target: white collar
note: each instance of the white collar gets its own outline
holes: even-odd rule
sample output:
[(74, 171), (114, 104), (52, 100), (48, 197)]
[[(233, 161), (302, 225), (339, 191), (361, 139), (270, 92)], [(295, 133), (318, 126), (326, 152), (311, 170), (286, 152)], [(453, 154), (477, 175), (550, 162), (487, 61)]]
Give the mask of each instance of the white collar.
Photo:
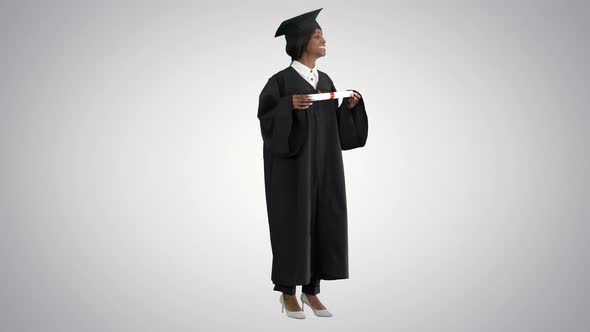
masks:
[(310, 68), (300, 62), (294, 59), (291, 65), (291, 66), (298, 71), (301, 75), (305, 77), (309, 77), (310, 73), (317, 77), (318, 73), (317, 72), (317, 66), (316, 64), (314, 68)]
[(295, 69), (298, 73), (301, 76), (315, 89), (317, 88), (318, 80), (319, 80), (319, 76), (317, 68), (317, 65), (312, 69), (308, 67), (296, 60), (293, 60), (291, 67)]

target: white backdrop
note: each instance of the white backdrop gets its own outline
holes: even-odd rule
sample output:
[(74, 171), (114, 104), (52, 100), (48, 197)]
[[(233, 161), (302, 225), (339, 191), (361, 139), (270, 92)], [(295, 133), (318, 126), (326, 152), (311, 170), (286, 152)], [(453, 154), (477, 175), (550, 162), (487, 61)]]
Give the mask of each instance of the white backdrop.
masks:
[[(153, 2), (7, 1), (0, 4), (0, 222), (0, 331), (196, 331), (320, 329), (324, 331), (586, 331), (589, 325), (589, 151), (590, 127), (587, 34), (589, 9), (580, 2), (426, 2), (364, 1), (356, 3), (300, 1), (296, 3), (217, 1), (214, 5), (174, 0)], [(324, 7), (317, 19), (327, 41), (327, 56), (316, 61), (319, 69), (329, 74), (339, 90), (355, 89), (363, 94), (369, 118), (369, 136), (365, 147), (343, 152), (348, 196), (350, 280), (322, 281), (320, 298), (335, 316), (327, 320), (312, 315), (298, 323), (281, 313), (277, 292), (272, 290), (270, 241), (264, 194), (262, 143), (257, 115), (258, 95), (269, 77), (290, 64), (283, 38), (272, 38), (283, 19)]]

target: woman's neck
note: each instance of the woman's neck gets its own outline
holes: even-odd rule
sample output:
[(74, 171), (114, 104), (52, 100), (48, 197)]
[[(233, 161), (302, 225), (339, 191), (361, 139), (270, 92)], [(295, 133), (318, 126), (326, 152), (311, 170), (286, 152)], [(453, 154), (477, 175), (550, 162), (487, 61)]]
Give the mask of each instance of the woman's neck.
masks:
[(316, 66), (315, 65), (316, 58), (312, 56), (305, 54), (300, 58), (297, 61), (303, 64), (309, 68), (312, 69)]

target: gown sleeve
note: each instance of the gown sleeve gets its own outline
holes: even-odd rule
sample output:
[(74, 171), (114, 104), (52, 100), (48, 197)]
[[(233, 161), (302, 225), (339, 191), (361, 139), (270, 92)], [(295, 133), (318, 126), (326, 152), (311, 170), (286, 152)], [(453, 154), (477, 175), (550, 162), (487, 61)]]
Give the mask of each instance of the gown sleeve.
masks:
[(265, 147), (269, 149), (274, 155), (282, 157), (292, 157), (297, 155), (305, 141), (307, 133), (307, 112), (292, 108), (292, 96), (281, 96), (280, 82), (278, 78), (274, 76), (268, 80), (259, 97), (258, 118), (260, 121), (261, 130)]
[[(344, 98), (342, 104), (337, 109), (337, 118), (342, 150), (348, 150), (364, 146), (366, 142), (368, 134), (368, 119), (365, 108), (364, 99), (361, 94), (361, 98), (356, 106), (351, 109), (347, 109), (346, 102), (347, 98)], [(332, 91), (336, 91), (335, 87), (332, 82)], [(354, 90), (353, 91), (358, 93), (358, 91)]]

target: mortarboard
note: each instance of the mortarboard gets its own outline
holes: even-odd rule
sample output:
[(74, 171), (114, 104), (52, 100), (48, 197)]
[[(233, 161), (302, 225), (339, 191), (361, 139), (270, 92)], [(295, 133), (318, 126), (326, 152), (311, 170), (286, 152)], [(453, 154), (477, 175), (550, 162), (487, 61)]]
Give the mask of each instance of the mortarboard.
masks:
[(275, 37), (279, 36), (284, 35), (288, 36), (297, 35), (302, 32), (311, 30), (315, 28), (321, 28), (318, 23), (315, 19), (319, 13), (323, 8), (321, 8), (300, 15), (286, 20), (282, 22), (276, 32)]

